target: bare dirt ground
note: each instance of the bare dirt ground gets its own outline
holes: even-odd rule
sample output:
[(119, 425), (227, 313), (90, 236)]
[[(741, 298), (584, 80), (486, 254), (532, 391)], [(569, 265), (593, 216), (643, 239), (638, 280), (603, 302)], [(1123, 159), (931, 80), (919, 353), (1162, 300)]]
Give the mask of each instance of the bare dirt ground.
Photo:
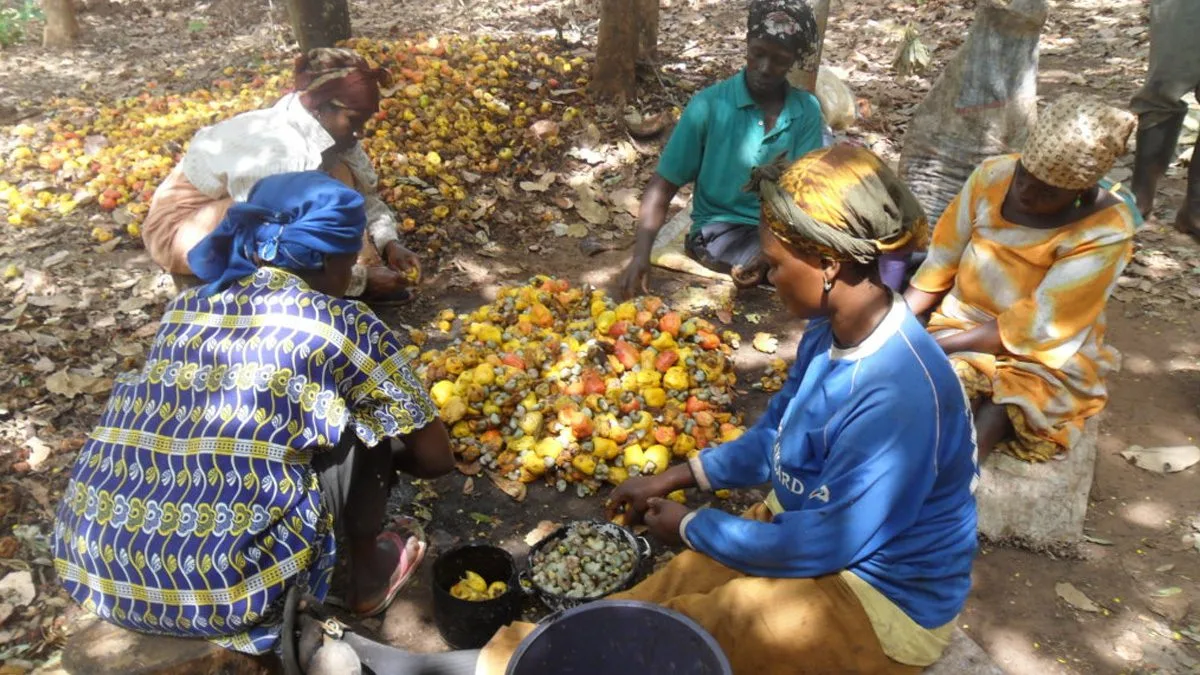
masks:
[[(1200, 492), (1196, 468), (1163, 476), (1135, 468), (1117, 454), (1129, 446), (1192, 444), (1199, 434), (1200, 350), (1195, 309), (1200, 301), (1200, 248), (1167, 228), (1183, 189), (1176, 167), (1160, 192), (1160, 213), (1138, 236), (1138, 257), (1109, 307), (1110, 339), (1124, 354), (1124, 369), (1112, 378), (1087, 526), (1090, 541), (1069, 557), (986, 545), (976, 565), (974, 591), (960, 624), (1010, 673), (1198, 673), (1200, 633)], [(21, 230), (6, 228), (0, 251), (5, 277), (0, 298), (0, 515), (0, 574), (29, 571), (37, 597), (30, 603), (0, 596), (0, 673), (51, 672), (76, 609), (56, 588), (46, 546), (54, 507), (71, 462), (104, 403), (108, 377), (139, 363), (169, 291), (137, 244), (121, 237), (100, 245), (88, 233), (111, 217), (85, 207), (66, 218)], [(225, 69), (289, 48), (280, 4), (260, 0), (85, 2), (83, 45), (64, 55), (27, 44), (0, 51), (0, 151), (14, 123), (33, 123), (54, 112), (50, 97), (67, 95), (109, 100), (138, 93), (155, 80), (181, 91), (207, 85)], [(626, 256), (619, 250), (586, 257), (575, 240), (524, 217), (557, 195), (495, 190), (484, 180), (473, 189), (508, 210), (481, 240), (469, 230), (432, 261), (427, 289), (414, 305), (384, 314), (393, 325), (421, 326), (443, 307), (465, 310), (491, 298), (498, 285), (546, 272), (604, 287), (616, 277)], [(894, 159), (910, 112), (931, 84), (931, 77), (895, 78), (890, 66), (904, 26), (913, 21), (933, 53), (935, 74), (966, 35), (974, 3), (937, 0), (834, 1), (823, 62), (838, 67), (872, 112), (850, 134)], [(1122, 105), (1142, 82), (1148, 45), (1145, 3), (1135, 0), (1057, 0), (1043, 34), (1040, 91), (1049, 100), (1069, 90), (1087, 90)], [(515, 0), (354, 2), (356, 34), (389, 39), (424, 32), (500, 35), (559, 34), (582, 55), (595, 43), (595, 3)], [(533, 488), (527, 501), (518, 505), (483, 480), (466, 496), (458, 474), (428, 485), (404, 487), (396, 508), (431, 515), (430, 537), (438, 549), (472, 537), (488, 538), (522, 554), (525, 535), (540, 522), (595, 515), (600, 502)], [(664, 1), (660, 64), (667, 81), (647, 81), (647, 111), (684, 103), (691, 90), (733, 72), (740, 55), (744, 3), (707, 0)], [(395, 643), (420, 650), (444, 649), (429, 618), (428, 579), (421, 580), (373, 627)], [(766, 329), (781, 337), (780, 353), (791, 352), (802, 327), (790, 324), (768, 293), (757, 291), (738, 298), (730, 327), (745, 338)], [(620, 212), (619, 191), (639, 189), (655, 162), (653, 146), (638, 147), (635, 159), (608, 174), (601, 199)], [(617, 149), (610, 111), (583, 109), (583, 118), (595, 117), (600, 138), (583, 133), (563, 146)], [(718, 284), (658, 271), (654, 290), (667, 297), (723, 288)], [(744, 346), (735, 357), (742, 382), (756, 381), (765, 357)], [(1097, 605), (1095, 612), (1080, 611), (1056, 595), (1055, 586), (1070, 582)], [(627, 240), (630, 217), (592, 231), (601, 242)], [(753, 419), (766, 397), (749, 391), (738, 403)], [(579, 171), (579, 161), (564, 159), (544, 170)]]

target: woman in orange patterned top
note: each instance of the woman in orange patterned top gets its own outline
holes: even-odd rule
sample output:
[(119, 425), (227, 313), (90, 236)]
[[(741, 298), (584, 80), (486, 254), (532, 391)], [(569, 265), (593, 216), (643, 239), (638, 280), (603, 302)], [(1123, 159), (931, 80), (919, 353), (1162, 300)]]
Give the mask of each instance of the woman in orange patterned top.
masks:
[(1080, 436), (1086, 419), (1102, 410), (1107, 400), (1105, 377), (1115, 364), (1116, 352), (1105, 344), (1105, 304), (1131, 253), (1133, 234), (1141, 219), (1125, 198), (1099, 183), (1125, 149), (1134, 125), (1134, 116), (1083, 95), (1067, 95), (1043, 113), (1022, 154), (985, 160), (944, 213), (935, 229), (928, 255), (905, 296), (915, 314), (933, 312), (927, 327), (949, 355), (973, 403), (981, 456), (997, 447), (1024, 460), (1043, 461), (1070, 449)]

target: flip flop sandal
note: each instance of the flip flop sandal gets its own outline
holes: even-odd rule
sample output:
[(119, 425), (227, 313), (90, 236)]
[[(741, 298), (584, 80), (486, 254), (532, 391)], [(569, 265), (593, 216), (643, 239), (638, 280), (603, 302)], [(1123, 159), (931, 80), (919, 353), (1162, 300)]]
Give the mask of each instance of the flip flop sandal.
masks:
[(389, 580), (387, 591), (381, 601), (365, 610), (353, 610), (356, 615), (361, 618), (367, 618), (379, 615), (387, 609), (398, 594), (413, 577), (423, 559), (427, 549), (427, 543), (413, 535), (406, 539), (395, 532), (386, 531), (379, 535), (380, 539), (391, 540), (400, 552), (399, 560)]

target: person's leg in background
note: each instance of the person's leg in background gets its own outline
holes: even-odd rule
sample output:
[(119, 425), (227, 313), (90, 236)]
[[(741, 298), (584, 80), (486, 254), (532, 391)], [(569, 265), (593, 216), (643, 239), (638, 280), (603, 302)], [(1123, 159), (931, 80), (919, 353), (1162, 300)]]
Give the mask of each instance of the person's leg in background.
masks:
[[(1132, 99), (1131, 110), (1139, 115), (1132, 189), (1143, 217), (1149, 217), (1153, 208), (1158, 182), (1174, 158), (1177, 143), (1188, 108), (1180, 99), (1188, 92), (1195, 90), (1200, 83), (1200, 51), (1194, 48), (1195, 37), (1200, 31), (1200, 4), (1191, 0), (1152, 0), (1150, 11), (1150, 35), (1151, 43), (1148, 73), (1143, 87)], [(1189, 174), (1189, 198), (1181, 212), (1185, 222), (1176, 224), (1191, 229), (1194, 216), (1200, 217), (1200, 182), (1194, 182)], [(1195, 211), (1190, 208), (1192, 194), (1196, 194)]]
[[(1175, 226), (1179, 231), (1188, 234), (1200, 242), (1200, 137), (1194, 146), (1192, 159), (1189, 163), (1186, 188), (1184, 200), (1177, 211)], [(1196, 91), (1197, 98), (1200, 99), (1200, 90)]]
[(736, 285), (742, 288), (752, 287), (766, 282), (766, 266), (761, 255), (761, 246), (757, 227), (752, 225), (716, 222), (706, 224), (697, 232), (685, 238), (685, 250), (690, 257), (713, 271), (731, 275)]

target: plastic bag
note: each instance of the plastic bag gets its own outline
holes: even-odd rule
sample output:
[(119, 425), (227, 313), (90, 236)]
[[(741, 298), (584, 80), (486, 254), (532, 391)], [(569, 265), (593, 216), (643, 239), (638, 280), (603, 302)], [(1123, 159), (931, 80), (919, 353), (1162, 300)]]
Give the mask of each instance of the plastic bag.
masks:
[(969, 36), (913, 115), (906, 131), (898, 171), (924, 208), (931, 222), (935, 222), (981, 161), (989, 157), (1020, 150), (1036, 118), (1036, 86), (1039, 36), (1047, 15), (1046, 0), (980, 0)]
[(823, 115), (827, 124), (834, 130), (841, 130), (851, 125), (856, 119), (855, 99), (848, 85), (826, 66), (820, 66), (814, 94), (819, 101)]

